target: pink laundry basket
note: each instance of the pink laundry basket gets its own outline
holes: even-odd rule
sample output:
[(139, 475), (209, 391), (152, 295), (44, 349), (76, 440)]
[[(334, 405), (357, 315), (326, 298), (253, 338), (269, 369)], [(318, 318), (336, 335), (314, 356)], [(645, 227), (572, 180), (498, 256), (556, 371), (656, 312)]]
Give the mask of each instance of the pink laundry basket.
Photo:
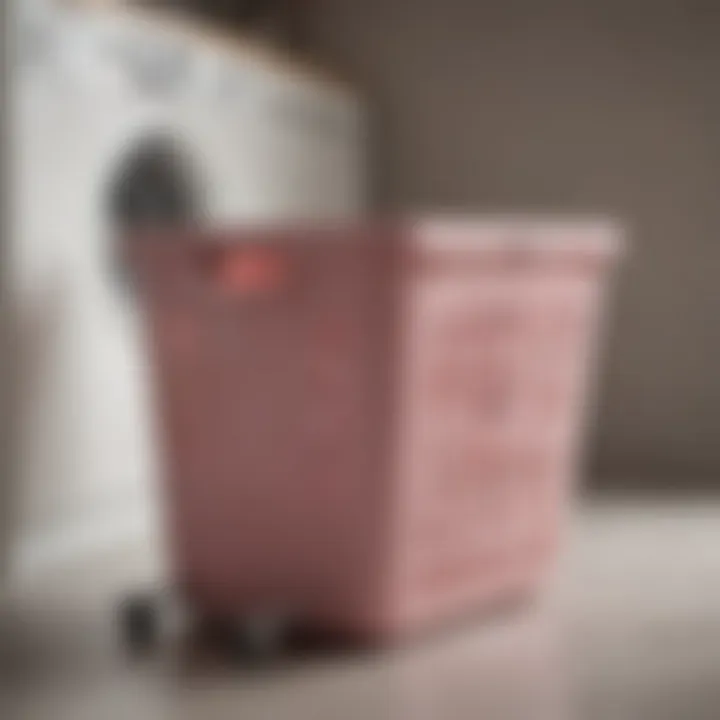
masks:
[(618, 233), (610, 223), (510, 219), (465, 221), (432, 219), (353, 227), (184, 234), (135, 239), (128, 244), (146, 311), (166, 453), (167, 514), (177, 582), (190, 604), (207, 616), (240, 615), (271, 607), (287, 608), (309, 626), (383, 640), (397, 637), (537, 588), (552, 566), (576, 471), (605, 277), (617, 252)]

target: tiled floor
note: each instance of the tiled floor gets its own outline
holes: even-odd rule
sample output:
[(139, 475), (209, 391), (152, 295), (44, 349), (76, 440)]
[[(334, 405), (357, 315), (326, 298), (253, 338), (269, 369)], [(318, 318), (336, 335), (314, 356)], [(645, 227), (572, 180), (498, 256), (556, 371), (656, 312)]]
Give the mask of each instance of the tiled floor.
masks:
[(6, 602), (0, 621), (0, 714), (2, 720), (246, 719), (481, 720), (692, 720), (720, 718), (720, 503), (618, 502), (593, 503), (580, 514), (572, 546), (556, 586), (536, 607), (517, 610), (503, 618), (479, 619), (395, 652), (287, 655), (260, 667), (230, 666), (202, 658), (171, 642), (146, 661), (130, 661), (120, 652), (114, 636), (112, 608), (117, 596), (155, 571), (149, 555), (126, 552), (23, 588)]

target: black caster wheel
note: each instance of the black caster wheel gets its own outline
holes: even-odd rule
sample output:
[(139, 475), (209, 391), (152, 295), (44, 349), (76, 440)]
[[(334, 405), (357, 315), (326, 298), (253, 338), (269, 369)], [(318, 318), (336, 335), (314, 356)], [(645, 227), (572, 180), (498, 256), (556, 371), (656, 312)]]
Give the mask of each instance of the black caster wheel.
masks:
[(120, 605), (118, 615), (119, 627), (123, 645), (131, 652), (135, 654), (149, 651), (157, 644), (159, 633), (159, 609), (157, 600), (152, 595), (137, 595), (126, 598)]
[(247, 618), (241, 626), (241, 634), (243, 643), (250, 657), (259, 660), (270, 659), (278, 656), (286, 649), (289, 637), (290, 623), (287, 619), (281, 616), (269, 615), (258, 615)]
[(265, 617), (253, 617), (240, 619), (215, 618), (205, 622), (205, 632), (212, 646), (219, 651), (223, 659), (234, 664), (248, 665), (263, 664), (276, 658), (285, 650), (288, 633), (286, 625), (280, 619)]

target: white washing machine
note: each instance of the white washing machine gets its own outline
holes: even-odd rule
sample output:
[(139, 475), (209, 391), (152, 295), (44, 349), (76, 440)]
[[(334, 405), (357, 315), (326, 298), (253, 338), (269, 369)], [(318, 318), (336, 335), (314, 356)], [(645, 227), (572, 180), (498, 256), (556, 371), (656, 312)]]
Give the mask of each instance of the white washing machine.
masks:
[(20, 357), (20, 451), (16, 484), (18, 569), (31, 573), (71, 555), (146, 531), (156, 520), (152, 493), (160, 470), (149, 408), (148, 377), (139, 347), (139, 322), (117, 262), (116, 240), (124, 225), (148, 219), (218, 225), (248, 222), (357, 217), (364, 210), (364, 121), (362, 104), (349, 87), (327, 79), (264, 47), (228, 40), (170, 18), (125, 10), (120, 13), (61, 8), (25, 0), (20, 7), (17, 50), (14, 175), (16, 227), (11, 260), (19, 333), (16, 347)]

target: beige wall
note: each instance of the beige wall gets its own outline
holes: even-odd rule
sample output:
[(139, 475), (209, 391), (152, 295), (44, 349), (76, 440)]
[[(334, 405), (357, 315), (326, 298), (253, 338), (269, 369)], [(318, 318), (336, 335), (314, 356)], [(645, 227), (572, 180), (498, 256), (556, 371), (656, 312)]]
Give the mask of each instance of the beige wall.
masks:
[[(9, 150), (7, 113), (0, 113), (0, 298), (0, 594), (9, 573), (11, 545), (15, 520), (14, 447), (14, 384), (16, 364), (13, 339), (14, 323), (13, 308), (10, 301), (10, 293), (7, 254), (12, 227), (12, 208), (8, 178)], [(9, 81), (8, 72), (11, 54), (10, 40), (11, 36), (11, 3), (0, 3), (0, 107), (8, 107), (5, 101), (9, 95)]]
[[(8, 296), (5, 267), (6, 263), (0, 261), (0, 589), (2, 588), (7, 570), (9, 551), (9, 531), (11, 514), (8, 510), (8, 492), (10, 470), (9, 455), (9, 433), (10, 419), (8, 405), (9, 375), (7, 362), (9, 345), (8, 340), (9, 320), (10, 314), (7, 305)], [(8, 231), (6, 174), (4, 170), (7, 156), (6, 129), (5, 117), (0, 122), (0, 162), (3, 169), (2, 175), (0, 203), (0, 254), (7, 248), (5, 244)], [(4, 2), (0, 7), (0, 74), (0, 95), (3, 102), (6, 97), (7, 43), (7, 8)]]
[(380, 208), (446, 207), (609, 211), (625, 218), (632, 231), (633, 250), (621, 278), (602, 381), (600, 419), (592, 443), (596, 469), (619, 475), (649, 476), (683, 474), (702, 478), (720, 471), (720, 384), (715, 380), (720, 363), (720, 299), (716, 291), (720, 266), (720, 82), (720, 7), (717, 3), (681, 0), (602, 0), (582, 2), (569, 0), (323, 0), (311, 25), (314, 50), (342, 66), (374, 95), (377, 127), (374, 158), (377, 198)]

